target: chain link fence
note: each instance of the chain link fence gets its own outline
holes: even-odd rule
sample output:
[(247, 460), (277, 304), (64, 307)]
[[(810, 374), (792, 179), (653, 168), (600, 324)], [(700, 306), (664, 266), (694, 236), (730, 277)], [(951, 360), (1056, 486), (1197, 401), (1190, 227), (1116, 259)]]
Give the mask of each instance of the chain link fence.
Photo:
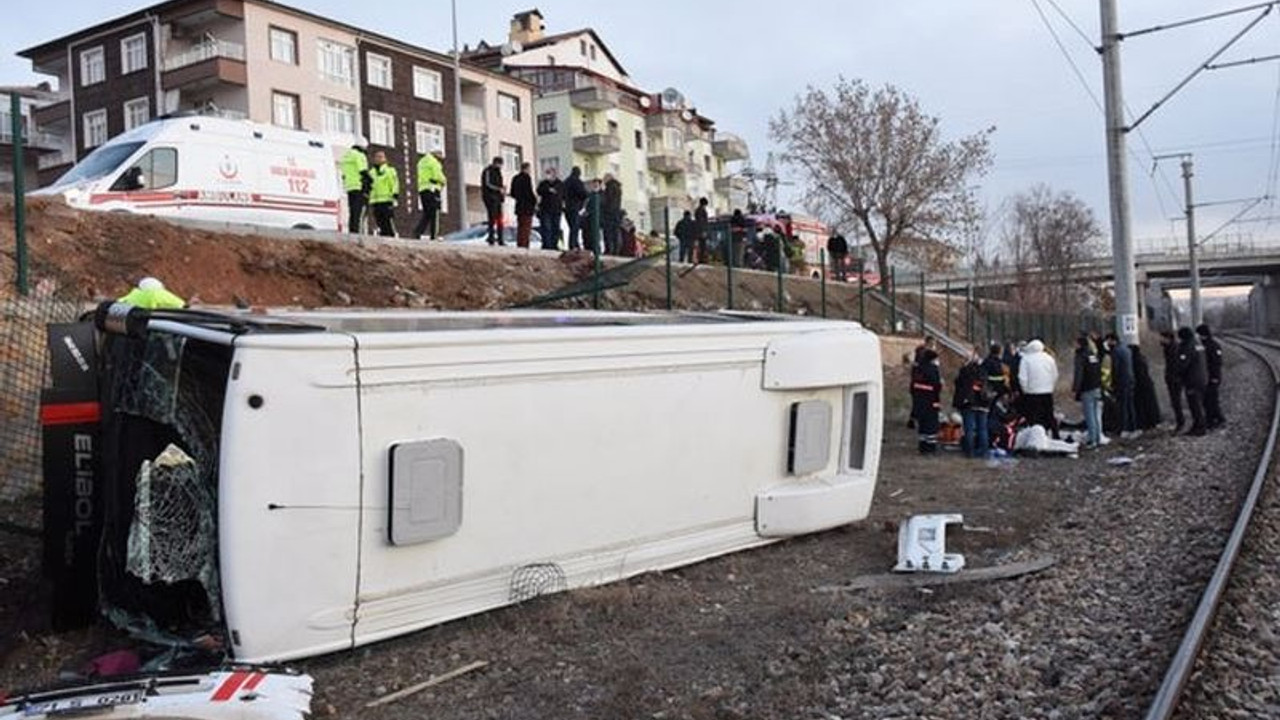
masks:
[(48, 350), (46, 344), (46, 326), (51, 323), (74, 322), (84, 309), (82, 305), (51, 297), (0, 299), (0, 500), (8, 501), (40, 491), (42, 478), (41, 453), (40, 394), (48, 382)]

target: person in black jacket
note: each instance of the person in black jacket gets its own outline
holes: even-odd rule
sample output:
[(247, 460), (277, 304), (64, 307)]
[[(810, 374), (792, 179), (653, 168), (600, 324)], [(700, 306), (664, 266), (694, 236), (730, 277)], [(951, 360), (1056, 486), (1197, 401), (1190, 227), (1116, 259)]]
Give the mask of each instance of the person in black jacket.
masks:
[(1101, 438), (1101, 429), (1099, 423), (1098, 405), (1101, 395), (1102, 368), (1101, 357), (1098, 349), (1087, 335), (1081, 334), (1078, 339), (1074, 359), (1074, 369), (1072, 390), (1075, 398), (1080, 403), (1086, 426), (1086, 448), (1098, 448)]
[(530, 171), (531, 165), (527, 161), (521, 164), (520, 171), (513, 177), (510, 188), (510, 195), (515, 202), (515, 211), (517, 218), (517, 245), (522, 248), (529, 248), (532, 229), (532, 220), (537, 208), (538, 198), (535, 192)]
[(1139, 430), (1147, 431), (1157, 428), (1161, 421), (1161, 413), (1154, 383), (1151, 377), (1149, 365), (1138, 344), (1130, 345), (1135, 381), (1135, 405), (1137, 426)]
[(937, 353), (932, 350), (925, 350), (918, 365), (913, 372), (912, 379), (913, 414), (916, 419), (918, 435), (918, 449), (923, 454), (932, 454), (938, 450), (939, 413), (942, 389), (942, 383)]
[(981, 360), (975, 352), (959, 371), (956, 378), (952, 406), (961, 413), (963, 421), (962, 451), (966, 456), (976, 458), (986, 458), (990, 448), (989, 427), (989, 411), (993, 400), (988, 393), (987, 381), (983, 374), (983, 366)]
[(486, 210), (487, 218), (487, 241), (489, 245), (506, 245), (503, 236), (503, 202), (505, 198), (505, 183), (502, 173), (503, 161), (502, 157), (494, 157), (490, 165), (486, 167), (482, 173), (482, 200)]
[(622, 191), (622, 184), (611, 174), (606, 174), (604, 178), (601, 205), (601, 227), (603, 234), (605, 254), (614, 255), (621, 255)]
[(563, 210), (565, 219), (568, 226), (568, 244), (570, 249), (578, 249), (580, 245), (579, 239), (581, 230), (582, 212), (589, 196), (588, 190), (581, 176), (581, 169), (574, 166), (563, 184)]
[(1193, 422), (1188, 434), (1195, 436), (1203, 436), (1207, 430), (1203, 400), (1208, 381), (1203, 348), (1196, 341), (1195, 334), (1190, 328), (1184, 327), (1178, 330), (1179, 342), (1176, 363), (1179, 379), (1184, 391)]
[(691, 211), (686, 210), (676, 225), (673, 232), (678, 241), (678, 261), (683, 263), (692, 261), (694, 256), (694, 243), (696, 239), (696, 228)]
[(707, 263), (709, 260), (707, 247), (709, 235), (709, 225), (710, 221), (708, 208), (709, 202), (705, 197), (699, 200), (697, 209), (694, 214), (695, 246), (695, 253), (693, 259), (694, 264)]
[(828, 238), (827, 249), (834, 277), (837, 281), (844, 281), (847, 277), (847, 265), (849, 250), (847, 240), (841, 235), (837, 233)]
[(1178, 344), (1174, 332), (1164, 331), (1161, 334), (1161, 342), (1165, 364), (1164, 373), (1164, 379), (1175, 421), (1174, 433), (1181, 432), (1185, 423), (1185, 419), (1182, 406), (1182, 388), (1178, 366)]
[(560, 219), (563, 209), (563, 183), (559, 180), (557, 171), (553, 166), (546, 169), (545, 179), (540, 182), (536, 191), (538, 198), (538, 212), (542, 245), (543, 250), (555, 250), (559, 247), (560, 233)]
[(1204, 349), (1207, 372), (1207, 384), (1204, 399), (1206, 422), (1207, 429), (1215, 429), (1225, 424), (1225, 419), (1222, 412), (1220, 402), (1220, 389), (1222, 377), (1223, 354), (1221, 344), (1213, 337), (1209, 325), (1201, 324), (1196, 328), (1196, 332)]

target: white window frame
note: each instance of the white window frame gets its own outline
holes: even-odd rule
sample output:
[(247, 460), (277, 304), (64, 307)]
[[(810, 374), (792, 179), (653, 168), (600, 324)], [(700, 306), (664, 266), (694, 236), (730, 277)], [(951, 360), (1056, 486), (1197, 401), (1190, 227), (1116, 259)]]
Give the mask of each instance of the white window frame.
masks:
[(417, 153), (421, 155), (431, 152), (438, 152), (442, 155), (445, 154), (445, 128), (441, 125), (419, 121), (415, 121), (415, 145)]
[(368, 122), (369, 144), (387, 147), (395, 146), (395, 119), (393, 115), (370, 109)]
[(317, 41), (317, 69), (319, 77), (325, 81), (334, 83), (346, 87), (354, 87), (356, 82), (356, 52), (354, 47), (320, 37)]
[[(141, 32), (124, 38), (120, 41), (121, 61), (121, 74), (125, 75), (145, 69), (149, 66), (149, 62), (147, 50), (147, 33)], [(130, 50), (130, 45), (135, 43), (140, 45), (140, 51)], [(135, 53), (137, 57), (132, 57)]]
[[(108, 125), (107, 110), (104, 108), (84, 113), (82, 117), (83, 145), (85, 149), (93, 148), (103, 144), (108, 140)], [(94, 128), (100, 123), (100, 137), (95, 138)]]
[(498, 156), (503, 158), (504, 167), (509, 168), (511, 173), (518, 173), (524, 160), (524, 149), (520, 145), (509, 143), (499, 143), (499, 149)]
[[(126, 132), (150, 121), (150, 99), (146, 96), (142, 96), (125, 102), (122, 107), (124, 120), (124, 128)], [(133, 115), (140, 107), (142, 117), (135, 120)]]
[[(488, 163), (487, 155), (488, 153), (488, 140), (486, 135), (482, 133), (463, 132), (462, 137), (462, 150), (464, 161), (469, 164), (484, 165)], [(471, 147), (473, 137), (474, 139), (475, 151), (474, 155), (468, 151)]]
[[(556, 112), (538, 113), (535, 119), (535, 130), (538, 135), (553, 135), (559, 133), (559, 113)], [(543, 120), (550, 117), (550, 129), (546, 131), (543, 130)]]
[[(371, 86), (389, 90), (394, 90), (393, 69), (393, 62), (390, 57), (370, 52), (366, 54), (366, 83)], [(378, 71), (378, 77), (375, 78), (375, 68), (386, 68)], [(386, 84), (381, 84), (384, 79)], [(381, 76), (385, 73), (385, 78)]]
[(358, 125), (358, 107), (354, 104), (326, 97), (321, 97), (322, 117), (323, 128), (326, 134), (341, 135), (357, 135), (359, 130)]
[[(441, 72), (425, 67), (413, 66), (413, 91), (415, 97), (437, 103), (443, 103), (443, 77)], [(423, 82), (428, 79), (434, 84), (423, 87)]]
[[(103, 46), (99, 46), (83, 49), (79, 52), (80, 68), (80, 84), (82, 88), (104, 82), (106, 78), (105, 53)], [(96, 58), (96, 63), (91, 64), (90, 58)], [(90, 72), (90, 68), (95, 68), (97, 72)]]
[[(301, 97), (297, 94), (274, 90), (271, 95), (272, 103), (272, 124), (278, 127), (294, 129), (301, 129)], [(292, 124), (282, 123), (279, 111), (283, 106), (278, 102), (283, 99), (289, 101), (290, 114), (292, 114)]]
[[(272, 61), (295, 66), (299, 64), (299, 40), (297, 32), (280, 26), (268, 25), (268, 34), (269, 56)], [(277, 54), (277, 38), (287, 38), (289, 42), (287, 46), (288, 50), (288, 58)], [(283, 49), (285, 45), (278, 46)]]
[[(522, 112), (520, 97), (502, 92), (498, 92), (496, 101), (498, 116), (501, 119), (516, 122), (521, 122)], [(509, 115), (504, 112), (504, 100), (511, 101), (505, 105), (509, 108), (514, 110), (513, 114)]]
[(556, 155), (555, 156), (543, 157), (539, 159), (539, 175), (542, 176), (550, 168), (554, 168), (557, 172), (557, 176), (558, 178), (561, 169), (560, 160), (560, 156)]

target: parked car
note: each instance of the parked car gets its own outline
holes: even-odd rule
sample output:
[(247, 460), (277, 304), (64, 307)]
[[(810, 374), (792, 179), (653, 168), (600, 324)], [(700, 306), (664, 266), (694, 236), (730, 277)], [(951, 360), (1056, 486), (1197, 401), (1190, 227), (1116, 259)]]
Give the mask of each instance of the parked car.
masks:
[[(487, 226), (483, 224), (477, 224), (467, 228), (445, 235), (442, 240), (453, 243), (472, 245), (484, 245), (487, 241)], [(516, 246), (516, 227), (512, 225), (504, 225), (502, 232), (502, 237), (507, 245)], [(541, 237), (536, 229), (531, 231), (530, 246), (536, 248), (541, 248)]]

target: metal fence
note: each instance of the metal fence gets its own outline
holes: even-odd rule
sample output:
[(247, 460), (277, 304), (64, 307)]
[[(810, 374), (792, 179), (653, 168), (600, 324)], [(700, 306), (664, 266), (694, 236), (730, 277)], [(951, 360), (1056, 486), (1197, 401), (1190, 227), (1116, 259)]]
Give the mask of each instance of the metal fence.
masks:
[(0, 500), (10, 500), (39, 491), (41, 484), (41, 429), (39, 415), (41, 389), (47, 385), (48, 353), (46, 342), (46, 326), (50, 323), (75, 321), (84, 308), (79, 304), (46, 296), (0, 300)]

